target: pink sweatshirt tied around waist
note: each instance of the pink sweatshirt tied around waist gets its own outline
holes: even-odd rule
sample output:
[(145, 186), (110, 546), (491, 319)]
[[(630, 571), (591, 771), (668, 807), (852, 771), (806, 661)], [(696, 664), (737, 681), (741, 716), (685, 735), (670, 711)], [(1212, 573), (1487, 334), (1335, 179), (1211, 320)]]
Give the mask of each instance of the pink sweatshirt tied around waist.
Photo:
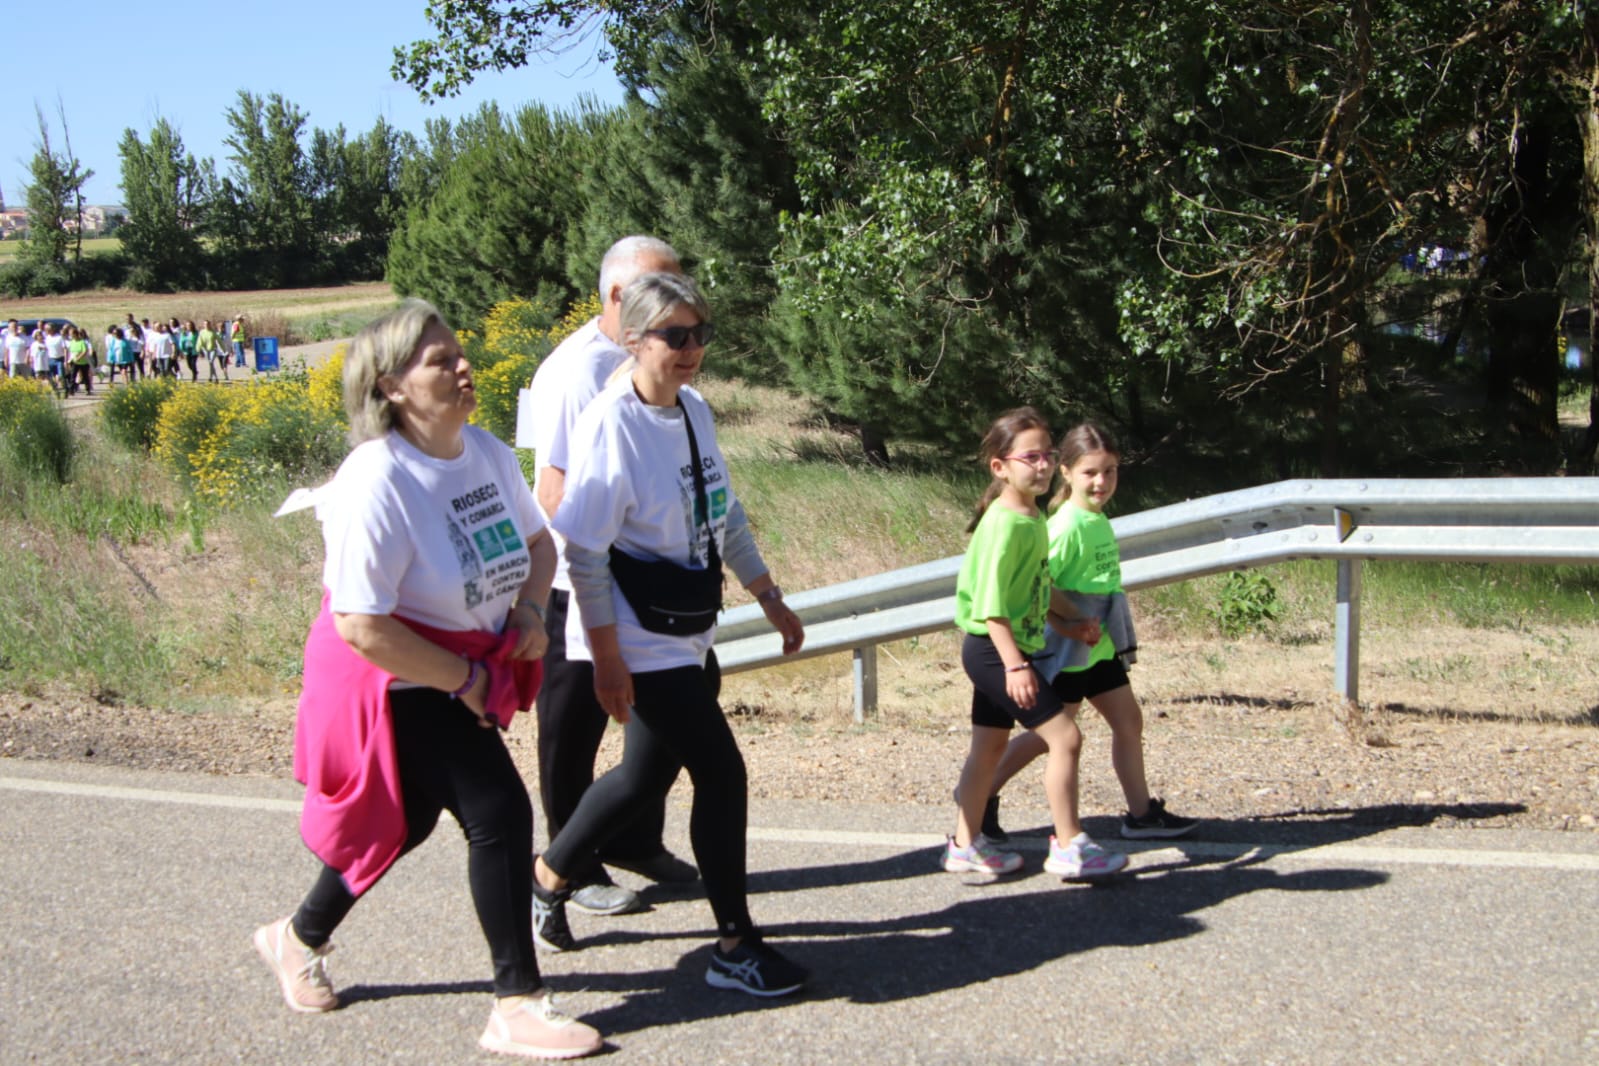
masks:
[[(363, 658), (338, 634), (325, 590), (320, 611), (308, 634), (305, 648), (303, 685), (295, 729), (294, 776), (306, 786), (300, 833), (311, 851), (341, 875), (353, 895), (360, 896), (377, 881), (399, 855), (407, 836), (387, 686), (396, 677)], [(485, 707), (490, 718), (504, 730), (518, 711), (531, 707), (542, 680), (542, 665), (538, 660), (512, 659), (519, 633), (511, 628), (502, 633), (442, 630), (394, 616), (427, 639), (451, 651), (486, 663), (491, 680)]]

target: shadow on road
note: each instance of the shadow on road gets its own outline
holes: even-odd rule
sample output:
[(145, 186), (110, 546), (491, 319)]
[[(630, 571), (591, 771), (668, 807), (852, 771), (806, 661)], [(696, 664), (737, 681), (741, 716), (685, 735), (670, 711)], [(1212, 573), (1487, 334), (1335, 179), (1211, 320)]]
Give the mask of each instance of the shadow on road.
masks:
[[(1105, 948), (1156, 944), (1202, 933), (1207, 927), (1195, 914), (1246, 894), (1260, 891), (1327, 892), (1367, 889), (1387, 882), (1387, 873), (1356, 869), (1321, 869), (1283, 873), (1261, 866), (1266, 857), (1252, 854), (1239, 859), (1192, 858), (1139, 870), (1103, 885), (1062, 887), (1051, 874), (1023, 876), (1042, 885), (1039, 891), (1014, 894), (984, 891), (986, 884), (965, 884), (937, 870), (934, 851), (920, 849), (869, 862), (764, 873), (753, 879), (763, 891), (790, 891), (834, 885), (926, 877), (946, 879), (950, 894), (965, 897), (943, 908), (876, 921), (845, 920), (795, 922), (768, 928), (766, 933), (815, 975), (804, 1000), (835, 999), (874, 1004), (913, 999), (1027, 971), (1069, 956)], [(582, 976), (583, 986), (612, 992), (624, 1002), (585, 1018), (605, 1032), (616, 1034), (753, 1010), (781, 1008), (783, 1000), (766, 1004), (741, 996), (708, 994), (703, 981), (709, 945), (688, 952), (673, 971)], [(619, 943), (646, 938), (612, 931), (595, 939), (594, 944)]]

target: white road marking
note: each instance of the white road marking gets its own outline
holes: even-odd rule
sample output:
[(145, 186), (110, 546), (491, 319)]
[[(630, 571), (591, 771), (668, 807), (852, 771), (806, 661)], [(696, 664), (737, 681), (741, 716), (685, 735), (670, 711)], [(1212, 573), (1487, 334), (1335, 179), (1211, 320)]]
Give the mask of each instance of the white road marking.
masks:
[(128, 801), (170, 803), (183, 805), (273, 811), (300, 811), (300, 800), (281, 800), (262, 797), (253, 797), (107, 786), (0, 775), (0, 787), (21, 791)]
[[(1408, 865), (1599, 872), (1599, 854), (1545, 851), (1474, 850), (1343, 843), (1305, 846), (1293, 845), (1184, 841), (1116, 842), (1114, 846), (1151, 860), (1178, 862), (1197, 859), (1272, 861), (1277, 859), (1323, 864), (1383, 866)], [(0, 775), (0, 789), (112, 800), (299, 813), (301, 801), (267, 798), (99, 785)], [(751, 826), (747, 837), (754, 841), (842, 847), (933, 848), (942, 838), (922, 833), (803, 829)], [(1038, 838), (1020, 838), (1005, 845), (1006, 849), (1042, 853), (1047, 843)]]

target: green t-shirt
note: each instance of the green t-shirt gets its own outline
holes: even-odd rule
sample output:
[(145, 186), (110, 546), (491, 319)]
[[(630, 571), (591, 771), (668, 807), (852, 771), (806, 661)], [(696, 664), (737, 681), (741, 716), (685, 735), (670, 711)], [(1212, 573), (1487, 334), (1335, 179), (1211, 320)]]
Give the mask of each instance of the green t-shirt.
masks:
[[(1100, 595), (1109, 595), (1122, 592), (1119, 550), (1109, 519), (1103, 514), (1087, 510), (1068, 501), (1049, 518), (1049, 572), (1054, 585), (1064, 591)], [(1088, 663), (1082, 669), (1115, 656), (1115, 648), (1109, 634), (1105, 633), (1090, 653)]]
[(1048, 526), (1041, 515), (1023, 516), (996, 502), (988, 507), (972, 536), (957, 581), (956, 623), (962, 630), (975, 635), (987, 635), (987, 619), (997, 617), (1009, 618), (1018, 648), (1028, 656), (1044, 648), (1045, 624), (1050, 592), (1048, 577)]

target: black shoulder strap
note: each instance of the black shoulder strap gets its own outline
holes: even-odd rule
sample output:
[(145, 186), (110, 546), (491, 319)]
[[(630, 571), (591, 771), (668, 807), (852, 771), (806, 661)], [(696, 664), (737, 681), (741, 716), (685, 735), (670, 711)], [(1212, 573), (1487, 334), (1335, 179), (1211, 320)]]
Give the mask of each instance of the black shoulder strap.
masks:
[(719, 552), (710, 520), (708, 499), (697, 441), (689, 410), (679, 397), (678, 404), (682, 410), (691, 453), (692, 474), (695, 488), (696, 525), (699, 520), (703, 520), (706, 527), (708, 542), (708, 568), (716, 569), (721, 567)]

